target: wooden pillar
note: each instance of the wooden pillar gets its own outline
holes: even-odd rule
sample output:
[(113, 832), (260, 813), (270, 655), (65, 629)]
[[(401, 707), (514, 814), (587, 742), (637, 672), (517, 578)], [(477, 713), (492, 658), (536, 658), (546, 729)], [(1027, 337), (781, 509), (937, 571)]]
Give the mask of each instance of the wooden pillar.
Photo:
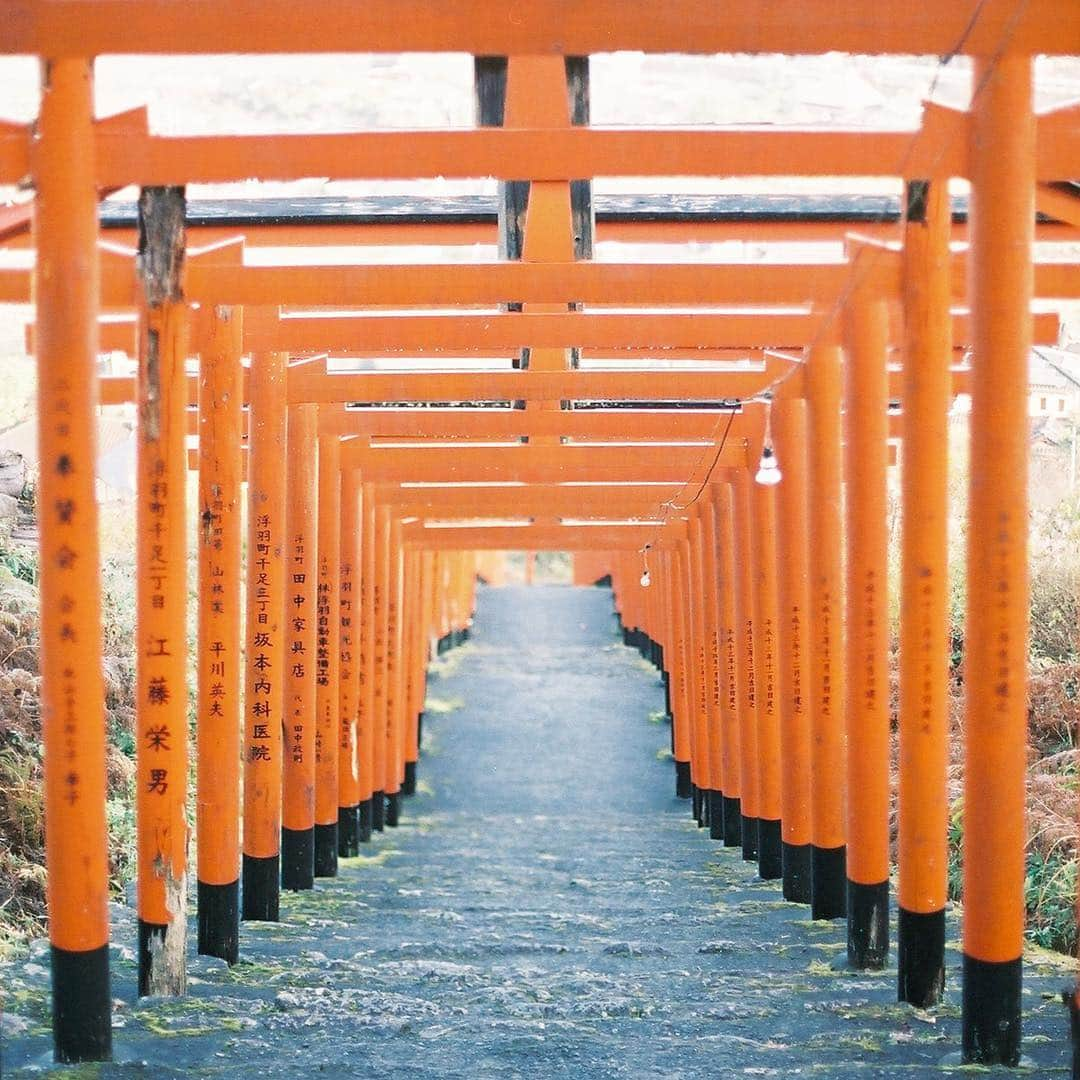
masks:
[(841, 489), (841, 379), (839, 346), (823, 342), (811, 349), (807, 363), (808, 496), (810, 615), (810, 695), (812, 702), (811, 804), (812, 808), (812, 916), (824, 920), (846, 915), (845, 822), (845, 784), (840, 766), (845, 754), (843, 652), (843, 613)]
[(183, 188), (142, 188), (138, 205), (139, 241), (137, 268), (140, 287), (137, 393), (138, 420), (136, 530), (136, 807), (138, 846), (138, 986), (140, 995), (181, 995), (186, 989), (186, 891), (188, 734), (186, 677), (187, 643), (186, 485), (187, 315), (182, 286), (185, 200)]
[(735, 618), (738, 664), (740, 672), (738, 704), (738, 716), (740, 748), (741, 838), (743, 858), (748, 861), (758, 861), (759, 777), (758, 713), (755, 657), (754, 653), (752, 508), (750, 498), (751, 479), (747, 467), (740, 467), (733, 471), (731, 487), (734, 511), (735, 559)]
[(51, 951), (54, 1054), (59, 1063), (110, 1059), (112, 998), (110, 993), (104, 701), (97, 506), (95, 487), (97, 439), (97, 323), (99, 292), (98, 235), (94, 161), (92, 61), (84, 59), (43, 60), (41, 106), (34, 143), (37, 361), (41, 653), (47, 883)]
[(711, 787), (709, 799), (709, 817), (710, 839), (724, 840), (724, 819), (723, 796), (725, 785), (723, 770), (723, 705), (724, 683), (723, 660), (721, 653), (721, 626), (716, 518), (711, 489), (709, 495), (699, 501), (699, 515), (702, 526), (703, 556), (703, 597), (706, 607), (706, 664), (708, 684), (708, 746)]
[(782, 877), (782, 774), (781, 703), (778, 679), (779, 641), (779, 610), (777, 584), (776, 487), (754, 483), (750, 491), (753, 519), (752, 548), (754, 651), (758, 714), (758, 851), (759, 873), (764, 880)]
[(414, 549), (406, 552), (405, 561), (403, 628), (406, 654), (406, 697), (403, 716), (404, 730), (402, 796), (409, 797), (416, 793), (417, 769), (419, 754), (419, 717), (423, 702), (423, 635), (421, 615), (422, 577), (422, 561), (420, 552)]
[(195, 314), (199, 360), (199, 465), (198, 590), (197, 788), (196, 828), (198, 861), (198, 952), (235, 963), (239, 957), (241, 694), (242, 631), (241, 582), (243, 379), (242, 357), (243, 317), (242, 308), (205, 306)]
[(341, 858), (355, 857), (359, 852), (359, 765), (357, 749), (359, 704), (358, 641), (360, 606), (362, 497), (360, 474), (355, 470), (345, 470), (341, 475), (339, 606), (339, 693), (338, 726), (336, 742), (338, 757), (338, 851)]
[(244, 818), (242, 874), (242, 916), (245, 920), (277, 921), (279, 915), (282, 752), (285, 658), (285, 518), (287, 353), (273, 352), (253, 356), (250, 374), (248, 505)]
[(707, 651), (704, 593), (705, 589), (703, 544), (701, 523), (695, 507), (689, 522), (689, 537), (685, 548), (688, 570), (687, 599), (691, 648), (691, 725), (694, 781), (698, 805), (697, 822), (701, 827), (708, 826), (711, 795), (713, 789), (708, 742), (708, 698)]
[(387, 635), (386, 666), (387, 696), (385, 742), (385, 762), (386, 825), (395, 827), (399, 824), (401, 804), (401, 782), (403, 770), (402, 719), (404, 706), (402, 609), (403, 597), (403, 567), (400, 518), (390, 516), (387, 555)]
[(963, 945), (963, 1056), (968, 1062), (1018, 1064), (1021, 1033), (1021, 965), (1024, 919), (1028, 585), (1027, 562), (1027, 377), (1031, 337), (1032, 255), (1034, 208), (1035, 125), (1032, 110), (1032, 58), (1007, 54), (975, 61), (970, 152), (972, 191), (969, 267), (974, 377), (972, 394), (965, 662), (964, 906)]
[(337, 745), (339, 700), (340, 640), (341, 479), (340, 441), (336, 435), (319, 437), (318, 464), (318, 591), (317, 616), (315, 770), (316, 774), (314, 872), (316, 877), (336, 877), (338, 853), (338, 796), (339, 778)]
[[(847, 785), (847, 948), (849, 963), (856, 969), (881, 969), (886, 963), (889, 944), (889, 834), (891, 749), (888, 638), (888, 516), (887, 509), (888, 433), (887, 313), (884, 300), (865, 285), (857, 285), (849, 296), (844, 314), (844, 399), (847, 561), (845, 597), (846, 647)], [(853, 273), (860, 276), (860, 261), (881, 257), (873, 248), (856, 252)]]
[(291, 890), (311, 889), (314, 883), (316, 676), (318, 553), (318, 405), (297, 403), (288, 409), (288, 444), (290, 449), (287, 482), (286, 580), (285, 741), (283, 756), (283, 804), (281, 846), (283, 887)]
[(716, 518), (720, 600), (719, 617), (721, 658), (723, 666), (722, 723), (723, 829), (725, 846), (737, 847), (742, 845), (742, 731), (740, 705), (743, 673), (739, 661), (739, 635), (736, 604), (737, 578), (734, 507), (731, 485), (724, 481), (713, 488)]
[(784, 899), (809, 904), (811, 897), (811, 715), (808, 553), (806, 407), (802, 397), (781, 397), (772, 405), (772, 430), (777, 461), (783, 477), (777, 489), (777, 569), (780, 652), (778, 670), (782, 754), (782, 862)]
[(903, 357), (902, 542), (900, 640), (898, 831), (898, 998), (924, 1009), (942, 999), (945, 976), (945, 913), (948, 872), (948, 793), (947, 789), (949, 694), (948, 450), (952, 344), (951, 335), (949, 243), (951, 211), (947, 180), (908, 181), (905, 202), (903, 273), (904, 342)]
[(689, 800), (692, 796), (692, 781), (690, 767), (690, 745), (681, 688), (681, 640), (679, 634), (677, 613), (678, 609), (677, 589), (678, 585), (677, 559), (674, 551), (663, 549), (659, 553), (665, 624), (665, 659), (668, 666), (669, 707), (672, 726), (672, 751), (674, 758), (676, 774), (676, 797)]
[[(387, 654), (389, 647), (389, 568), (390, 518), (389, 508), (384, 505), (375, 509), (373, 596), (373, 708), (372, 712), (373, 744), (372, 760), (373, 764), (372, 826), (375, 831), (383, 831), (385, 825), (387, 753), (387, 740), (386, 736), (389, 699)], [(453, 575), (448, 573), (444, 589), (447, 601), (452, 599)], [(449, 608), (446, 637), (452, 637), (452, 615)], [(447, 558), (447, 570), (452, 568), (452, 560)]]
[(359, 761), (359, 839), (362, 843), (371, 841), (374, 811), (374, 794), (376, 787), (374, 764), (376, 729), (374, 689), (375, 685), (374, 658), (375, 651), (374, 630), (375, 529), (376, 515), (373, 484), (365, 484), (363, 488), (360, 530), (360, 552), (359, 565), (360, 587), (359, 630), (357, 635), (358, 653), (359, 703), (358, 753)]

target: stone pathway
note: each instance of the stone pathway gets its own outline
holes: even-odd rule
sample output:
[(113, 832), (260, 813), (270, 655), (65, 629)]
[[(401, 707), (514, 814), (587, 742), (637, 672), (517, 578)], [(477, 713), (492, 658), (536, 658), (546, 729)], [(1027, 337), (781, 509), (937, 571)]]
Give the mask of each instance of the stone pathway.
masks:
[[(964, 1075), (940, 1063), (959, 1046), (958, 952), (950, 950), (949, 1001), (925, 1015), (894, 1002), (895, 973), (838, 973), (831, 964), (844, 952), (844, 924), (810, 922), (807, 908), (781, 902), (777, 885), (756, 880), (751, 866), (694, 827), (687, 804), (674, 800), (668, 728), (658, 721), (663, 697), (654, 673), (617, 641), (607, 590), (538, 587), (482, 590), (473, 641), (442, 660), (431, 682), (420, 789), (397, 830), (389, 830), (314, 893), (286, 895), (281, 925), (244, 924), (240, 966), (194, 958), (189, 997), (180, 1001), (134, 997), (133, 912), (116, 905), (114, 967), (116, 1063), (75, 1071), (78, 1076), (366, 1077), (695, 1078), (732, 1076), (905, 1077)], [(0, 970), (5, 996), (4, 1075), (23, 1076), (50, 1071), (45, 947), (38, 942), (28, 962)], [(1032, 957), (1025, 986), (1025, 1049), (1041, 1075), (1068, 1075), (1065, 1018), (1057, 993), (1070, 977), (1066, 959), (1041, 953)]]

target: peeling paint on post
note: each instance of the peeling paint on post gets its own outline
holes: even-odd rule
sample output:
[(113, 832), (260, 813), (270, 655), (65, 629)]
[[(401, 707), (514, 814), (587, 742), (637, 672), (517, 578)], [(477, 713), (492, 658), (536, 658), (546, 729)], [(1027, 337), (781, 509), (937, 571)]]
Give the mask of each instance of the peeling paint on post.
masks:
[(188, 763), (186, 503), (187, 310), (183, 295), (185, 189), (181, 188), (143, 188), (139, 200), (139, 248), (137, 268), (141, 294), (139, 329), (136, 535), (136, 697), (139, 950), (139, 993), (143, 995), (182, 995), (186, 989), (186, 863), (188, 832), (186, 809)]

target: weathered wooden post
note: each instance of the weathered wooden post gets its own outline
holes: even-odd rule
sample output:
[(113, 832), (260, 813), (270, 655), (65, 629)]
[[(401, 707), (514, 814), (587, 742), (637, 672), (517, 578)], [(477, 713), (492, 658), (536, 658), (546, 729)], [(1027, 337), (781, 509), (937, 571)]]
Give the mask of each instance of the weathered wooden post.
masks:
[(140, 289), (137, 394), (138, 421), (136, 531), (136, 677), (139, 989), (141, 995), (180, 995), (186, 990), (186, 902), (188, 739), (186, 675), (187, 633), (186, 491), (187, 313), (183, 292), (185, 194), (183, 187), (142, 188), (138, 204), (139, 247), (136, 265)]
[(42, 94), (34, 151), (36, 261), (33, 278), (37, 325), (40, 551), (40, 608), (47, 884), (51, 954), (54, 1055), (59, 1063), (110, 1059), (112, 998), (110, 993), (104, 700), (97, 508), (95, 486), (99, 273), (93, 125), (93, 67), (88, 58), (43, 59)]
[(197, 535), (199, 560), (196, 833), (198, 840), (198, 952), (235, 963), (239, 956), (241, 748), (241, 513), (243, 369), (242, 365), (243, 309), (211, 306), (194, 313), (199, 355), (199, 518)]

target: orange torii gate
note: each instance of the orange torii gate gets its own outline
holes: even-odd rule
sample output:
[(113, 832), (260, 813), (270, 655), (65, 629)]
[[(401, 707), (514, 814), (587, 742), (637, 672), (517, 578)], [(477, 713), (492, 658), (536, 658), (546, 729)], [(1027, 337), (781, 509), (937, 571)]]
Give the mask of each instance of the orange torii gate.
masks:
[[(1016, 1064), (1020, 1047), (1025, 645), (1025, 368), (1029, 341), (1054, 337), (1056, 321), (1030, 312), (1041, 275), (1049, 296), (1076, 296), (1076, 274), (1031, 266), (1036, 184), (1070, 178), (1077, 166), (1076, 109), (1034, 118), (1030, 56), (1080, 38), (1080, 19), (1043, 0), (1022, 9), (991, 0), (970, 20), (962, 4), (910, 5), (901, 13), (814, 6), (765, 18), (753, 0), (706, 19), (691, 5), (538, 4), (519, 16), (478, 0), (450, 16), (438, 5), (333, 4), (301, 29), (276, 0), (241, 21), (229, 4), (189, 3), (180, 22), (170, 4), (13, 0), (0, 50), (35, 52), (47, 61), (35, 141), (20, 129), (0, 132), (0, 175), (34, 178), (42, 520), (42, 629), (56, 1050), (61, 1061), (107, 1057), (110, 1043), (93, 419), (99, 309), (136, 309), (138, 323), (101, 328), (140, 358), (137, 385), (103, 382), (111, 400), (139, 403), (139, 786), (141, 875), (140, 989), (176, 993), (183, 989), (183, 694), (184, 441), (189, 403), (199, 399), (200, 526), (200, 744), (240, 750), (240, 631), (245, 635), (243, 895), (237, 880), (239, 775), (216, 750), (198, 756), (220, 800), (200, 807), (200, 828), (221, 832), (199, 867), (200, 949), (235, 959), (237, 917), (276, 918), (278, 887), (304, 887), (374, 828), (393, 824), (416, 761), (427, 636), (455, 640), (468, 626), (474, 565), (463, 551), (514, 546), (606, 551), (624, 623), (660, 646), (669, 665), (678, 781), (699, 819), (822, 917), (848, 915), (849, 957), (859, 967), (881, 967), (888, 947), (888, 745), (884, 486), (890, 422), (902, 429), (905, 495), (901, 694), (900, 997), (925, 1006), (941, 996), (944, 942), (945, 486), (943, 425), (954, 386), (952, 341), (971, 345), (973, 406), (965, 864), (964, 1059)], [(478, 55), (554, 57), (510, 62), (505, 125), (462, 132), (165, 140), (140, 129), (138, 116), (95, 126), (88, 56), (123, 51), (463, 49)], [(558, 112), (562, 59), (610, 48), (953, 51), (958, 43), (978, 59), (971, 115), (930, 107), (922, 133), (604, 132)], [(570, 239), (591, 198), (570, 180), (599, 175), (713, 175), (783, 171), (900, 176), (907, 180), (902, 249), (853, 242), (843, 268), (823, 271), (589, 264)], [(251, 175), (277, 179), (329, 161), (341, 176), (492, 175), (502, 180), (504, 263), (470, 268), (249, 268), (235, 246), (193, 257), (183, 271), (183, 191), (165, 186)], [(804, 363), (694, 371), (599, 371), (572, 367), (571, 349), (645, 360), (808, 345)], [(336, 373), (292, 354), (515, 357), (524, 370)], [(98, 251), (97, 190), (141, 184), (138, 276)], [(948, 176), (973, 181), (968, 315), (949, 315), (963, 277), (949, 262)], [(522, 485), (503, 505), (522, 525), (475, 524), (478, 484)], [(461, 306), (457, 313), (276, 314), (264, 305), (351, 307), (361, 296), (366, 307)], [(560, 409), (560, 402), (712, 402), (665, 427), (653, 409)], [(524, 402), (524, 408), (464, 411), (344, 409), (346, 403)], [(248, 473), (247, 619), (239, 612), (241, 476)], [(185, 373), (185, 307), (197, 302), (198, 394)], [(531, 117), (520, 100), (523, 71), (548, 95)], [(26, 274), (0, 273), (0, 299), (22, 294)], [(625, 520), (607, 525), (601, 483)], [(684, 305), (728, 311), (604, 311)], [(528, 445), (482, 446), (468, 440), (528, 438)], [(846, 759), (848, 803), (832, 774)], [(379, 445), (379, 437), (417, 439), (428, 445)], [(256, 354), (244, 387), (241, 354)], [(890, 380), (889, 347), (904, 359)], [(671, 430), (696, 444), (672, 448)]]

